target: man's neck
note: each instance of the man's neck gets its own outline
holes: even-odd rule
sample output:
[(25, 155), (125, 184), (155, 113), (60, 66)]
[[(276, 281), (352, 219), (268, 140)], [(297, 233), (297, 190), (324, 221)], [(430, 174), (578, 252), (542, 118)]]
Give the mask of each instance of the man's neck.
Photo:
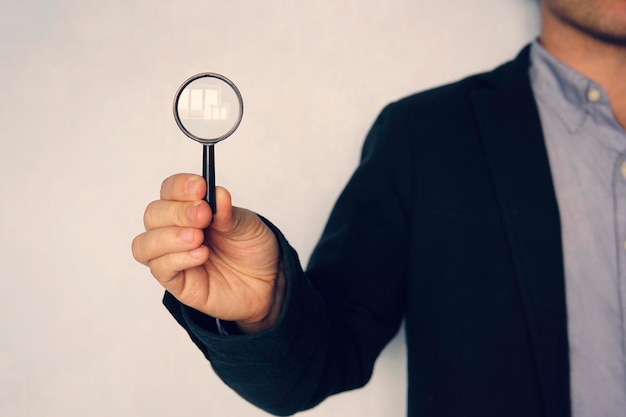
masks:
[(573, 28), (568, 27), (549, 20), (544, 20), (540, 41), (542, 46), (562, 62), (591, 79), (600, 84), (607, 92), (611, 106), (618, 122), (626, 129), (626, 45), (618, 45), (603, 41), (582, 33)]

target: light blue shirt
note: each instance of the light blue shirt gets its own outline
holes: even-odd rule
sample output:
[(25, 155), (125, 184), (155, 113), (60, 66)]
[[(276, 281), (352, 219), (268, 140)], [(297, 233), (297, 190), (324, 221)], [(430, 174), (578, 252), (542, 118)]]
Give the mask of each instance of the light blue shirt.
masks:
[[(567, 308), (572, 408), (573, 417), (626, 417), (626, 303), (626, 133), (614, 116), (606, 93), (601, 86), (558, 61), (536, 41), (531, 48), (530, 78), (542, 123), (561, 220)], [(527, 169), (534, 169), (530, 161)]]

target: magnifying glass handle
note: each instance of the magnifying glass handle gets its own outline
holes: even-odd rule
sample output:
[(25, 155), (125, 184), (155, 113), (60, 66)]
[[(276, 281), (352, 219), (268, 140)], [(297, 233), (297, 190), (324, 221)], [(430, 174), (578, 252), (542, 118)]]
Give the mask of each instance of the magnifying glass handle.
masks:
[(203, 176), (206, 181), (207, 185), (207, 192), (205, 198), (209, 205), (214, 215), (216, 212), (216, 203), (215, 180), (214, 148), (212, 144), (210, 145), (203, 145)]

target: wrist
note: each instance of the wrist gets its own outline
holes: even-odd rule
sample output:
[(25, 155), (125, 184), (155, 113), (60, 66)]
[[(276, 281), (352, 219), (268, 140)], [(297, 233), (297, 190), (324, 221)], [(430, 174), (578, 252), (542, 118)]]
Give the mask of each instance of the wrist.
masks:
[(253, 322), (239, 321), (235, 322), (240, 334), (252, 334), (261, 332), (273, 326), (277, 323), (281, 313), (285, 295), (286, 280), (283, 267), (279, 265), (277, 276), (274, 282), (274, 290), (271, 304), (267, 313), (261, 320), (251, 321)]

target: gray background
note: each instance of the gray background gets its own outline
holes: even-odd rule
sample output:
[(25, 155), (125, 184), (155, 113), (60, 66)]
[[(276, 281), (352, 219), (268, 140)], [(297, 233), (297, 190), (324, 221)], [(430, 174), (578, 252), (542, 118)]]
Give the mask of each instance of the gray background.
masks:
[[(410, 93), (492, 67), (511, 57), (538, 33), (538, 12), (535, 0), (358, 0), (281, 1), (47, 0), (1, 0), (0, 5), (0, 275), (0, 415), (4, 417), (91, 416), (266, 416), (236, 396), (215, 377), (208, 364), (160, 304), (162, 292), (145, 267), (133, 262), (129, 242), (141, 230), (144, 205), (157, 198), (161, 180), (172, 173), (201, 171), (201, 147), (178, 131), (171, 113), (173, 95), (181, 82), (197, 72), (210, 71), (224, 74), (238, 85), (246, 102), (243, 122), (234, 136), (216, 146), (217, 182), (231, 189), (235, 204), (261, 212), (281, 228), (306, 261), (336, 197), (356, 165), (364, 135), (383, 105)], [(390, 344), (378, 362), (372, 382), (362, 390), (336, 396), (304, 416), (402, 416), (405, 412), (405, 351), (401, 335)]]

